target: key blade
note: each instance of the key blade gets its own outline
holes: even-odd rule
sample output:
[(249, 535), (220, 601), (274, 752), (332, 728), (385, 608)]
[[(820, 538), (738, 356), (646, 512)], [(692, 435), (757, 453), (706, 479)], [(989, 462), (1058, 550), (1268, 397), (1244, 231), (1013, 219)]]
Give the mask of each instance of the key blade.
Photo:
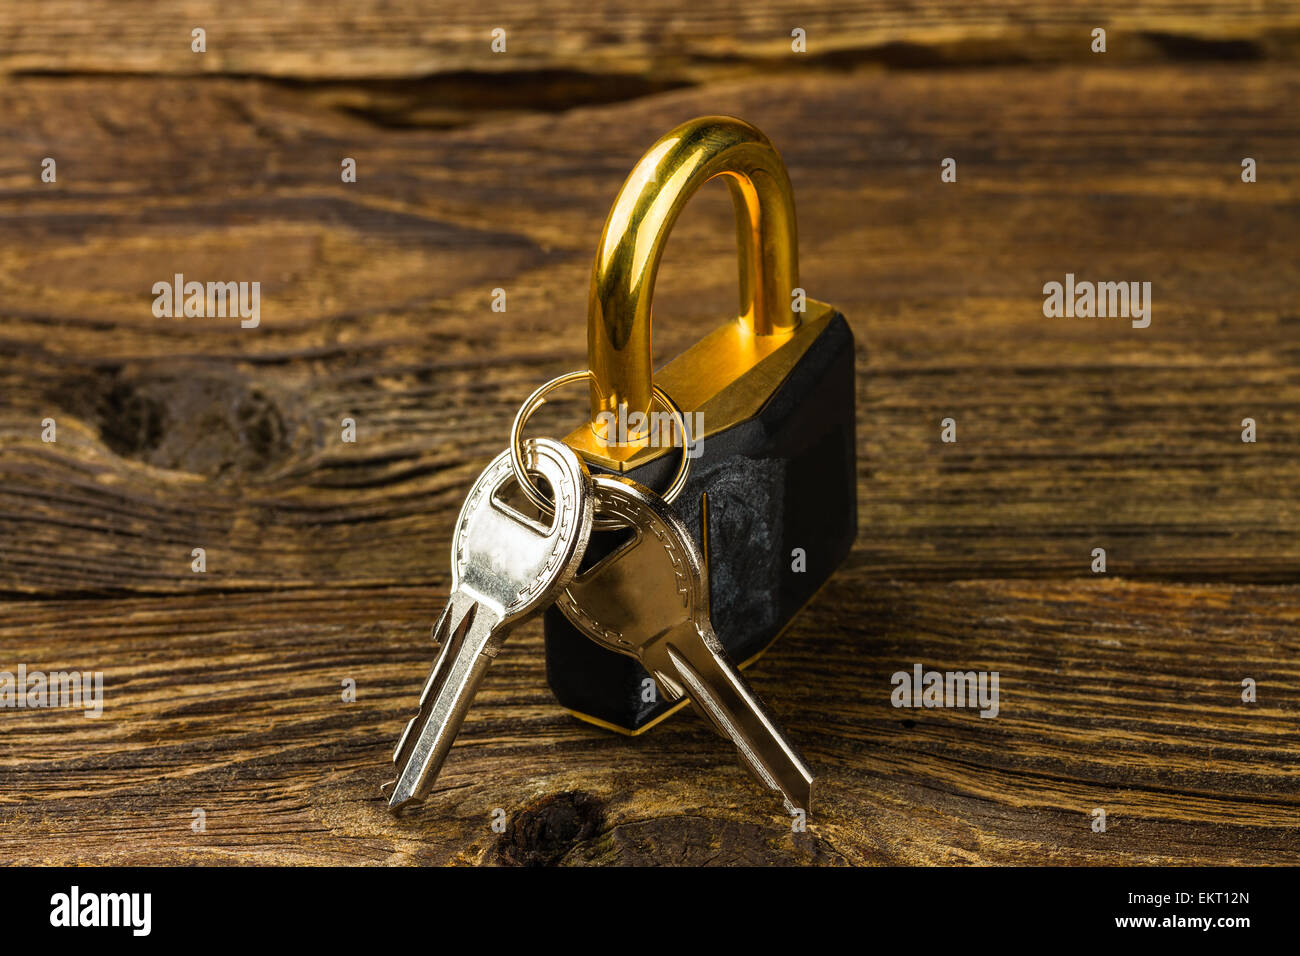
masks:
[[(394, 753), (393, 761), (400, 768), (408, 762), (411, 750), (418, 736), (418, 730), (427, 720), (433, 702), (436, 698), (438, 686), (445, 680), (445, 672), (449, 662), (448, 650), (452, 643), (462, 641), (464, 629), (469, 623), (469, 614), (473, 605), (459, 607), (454, 597), (445, 608), (433, 630), (432, 642), (439, 651), (421, 692), (416, 715), (409, 720), (404, 728)], [(384, 784), (385, 796), (389, 796), (396, 784), (396, 780)], [(459, 637), (454, 636), (453, 632), (459, 632)]]
[(813, 774), (797, 750), (738, 671), (729, 661), (715, 635), (695, 631), (695, 636), (687, 635), (685, 640), (666, 639), (656, 650), (662, 652), (671, 674), (720, 733), (732, 741), (749, 770), (768, 787), (782, 794), (787, 812), (808, 811), (811, 805)]
[(385, 788), (391, 810), (415, 800), (421, 800), (432, 786), (464, 720), (474, 696), (505, 636), (498, 617), (489, 608), (458, 593), (452, 599), (439, 622), (436, 632), (441, 639), (441, 650), (423, 690), (417, 715), (408, 722), (394, 756), (398, 778)]

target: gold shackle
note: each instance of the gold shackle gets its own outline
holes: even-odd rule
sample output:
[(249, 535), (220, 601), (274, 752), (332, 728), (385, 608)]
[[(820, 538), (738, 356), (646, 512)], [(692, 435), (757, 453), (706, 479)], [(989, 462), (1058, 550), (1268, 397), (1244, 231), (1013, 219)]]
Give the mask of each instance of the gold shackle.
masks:
[(788, 337), (800, 324), (800, 315), (792, 310), (791, 293), (798, 285), (796, 221), (791, 184), (783, 162), (768, 138), (756, 128), (736, 118), (710, 115), (684, 123), (661, 138), (640, 160), (625, 181), (605, 222), (593, 268), (588, 307), (588, 344), (592, 433), (601, 436), (600, 417), (622, 413), (621, 421), (636, 412), (649, 416), (652, 399), (651, 319), (654, 282), (664, 246), (680, 211), (702, 184), (718, 177), (725, 177), (733, 199), (738, 240), (740, 308), (739, 321), (742, 336)]

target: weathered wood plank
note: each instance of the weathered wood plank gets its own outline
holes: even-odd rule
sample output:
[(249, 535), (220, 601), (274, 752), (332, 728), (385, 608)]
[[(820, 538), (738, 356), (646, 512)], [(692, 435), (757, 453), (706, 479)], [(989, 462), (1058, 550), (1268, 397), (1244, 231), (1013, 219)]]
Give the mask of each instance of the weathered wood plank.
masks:
[[(411, 0), (326, 0), (310, 3), (269, 0), (232, 0), (208, 7), (162, 6), (143, 0), (48, 0), (38, 5), (10, 4), (0, 10), (0, 72), (65, 72), (260, 75), (290, 78), (416, 78), (452, 76), (456, 82), (432, 88), (447, 94), (441, 107), (424, 105), (429, 117), (465, 112), (454, 91), (471, 87), (474, 108), (522, 109), (629, 98), (668, 85), (788, 68), (807, 61), (823, 65), (929, 65), (1085, 61), (1091, 57), (1091, 29), (1108, 29), (1108, 59), (1143, 63), (1166, 57), (1294, 58), (1300, 43), (1300, 12), (1286, 0), (1242, 4), (1218, 0), (1067, 0), (1063, 2), (980, 0), (959, 5), (872, 0), (833, 4), (755, 0), (741, 9), (724, 0), (684, 4), (648, 4), (625, 0), (607, 0), (596, 7), (578, 0), (461, 4)], [(536, 83), (503, 95), (492, 74), (533, 72)], [(796, 27), (806, 31), (807, 54), (792, 55), (790, 36)], [(192, 52), (191, 31), (198, 26), (207, 30), (207, 52)], [(379, 87), (370, 89), (391, 107), (404, 93)], [(506, 53), (492, 52), (492, 30), (506, 30)], [(358, 90), (334, 90), (347, 99), (366, 95)]]
[[(724, 743), (687, 712), (638, 739), (618, 737), (568, 718), (545, 690), (539, 624), (525, 625), (493, 666), (428, 805), (395, 819), (376, 792), (428, 662), (427, 630), (440, 596), (432, 586), (0, 604), (5, 656), (48, 669), (103, 669), (104, 716), (93, 720), (67, 710), (9, 710), (0, 762), (0, 860), (47, 863), (102, 862), (506, 862), (1300, 863), (1300, 758), (1295, 735), (1300, 706), (1300, 594), (1295, 587), (1190, 586), (1119, 582), (968, 581), (951, 585), (873, 582), (860, 566), (844, 572), (749, 674), (821, 776), (809, 832), (793, 835), (781, 807), (755, 786)], [(968, 710), (895, 709), (890, 675), (915, 665), (1000, 672), (1000, 711), (994, 720)], [(1260, 684), (1257, 704), (1240, 702), (1240, 679), (1250, 676)], [(347, 676), (357, 681), (357, 702), (342, 703), (340, 683)], [(511, 822), (503, 835), (489, 827), (498, 806)], [(1107, 832), (1091, 831), (1093, 809), (1107, 810)], [(207, 832), (190, 830), (194, 808), (207, 811)]]
[[(1140, 577), (1294, 582), (1300, 572), (1300, 416), (1292, 292), (1300, 281), (1300, 241), (1294, 229), (1300, 182), (1293, 68), (1115, 71), (830, 77), (750, 83), (468, 132), (378, 131), (330, 112), (298, 113), (293, 95), (247, 83), (18, 80), (0, 88), (18, 129), (31, 121), (40, 132), (8, 151), (0, 207), (0, 380), (5, 453), (0, 461), (0, 590), (32, 594), (415, 583), (439, 572), (447, 527), (466, 482), (501, 445), (517, 403), (546, 375), (585, 364), (583, 318), (589, 258), (607, 206), (627, 168), (659, 130), (704, 109), (732, 110), (768, 129), (789, 160), (801, 208), (803, 281), (811, 294), (841, 306), (858, 335), (863, 535), (856, 556), (881, 577), (1086, 574), (1093, 547), (1107, 547), (1113, 572)], [(668, 253), (658, 292), (657, 350), (670, 356), (734, 308), (728, 205), (720, 188), (687, 210)], [(1152, 327), (1134, 330), (1121, 320), (1044, 319), (1041, 286), (1066, 274), (1153, 282)], [(151, 286), (174, 275), (263, 281), (261, 326), (243, 331), (234, 320), (153, 318)], [(107, 123), (66, 124), (37, 118), (48, 107), (63, 117), (112, 110)], [(61, 157), (59, 184), (32, 182), (42, 154)], [(361, 154), (360, 183), (336, 182), (339, 156)], [(938, 159), (959, 154), (960, 182), (940, 184)], [(1238, 182), (1241, 154), (1262, 162), (1261, 183)], [(211, 549), (207, 576), (188, 571), (192, 547)], [(564, 428), (581, 413), (575, 401), (541, 422)], [(39, 441), (43, 417), (59, 420), (59, 444)], [(343, 417), (358, 419), (358, 444), (339, 441)], [(943, 417), (958, 421), (958, 443), (938, 442)], [(1240, 442), (1242, 418), (1258, 420), (1260, 442)], [(508, 313), (490, 312), (491, 289), (508, 290)], [(131, 145), (178, 123), (148, 151)]]
[[(12, 77), (0, 82), (0, 585), (0, 666), (105, 671), (106, 715), (91, 721), (65, 710), (5, 711), (0, 770), (0, 859), (18, 862), (1300, 862), (1296, 821), (1299, 397), (1295, 324), (1300, 69), (1260, 65), (780, 76), (451, 131), (379, 125), (308, 88), (246, 79)], [(709, 110), (742, 114), (770, 133), (789, 163), (799, 203), (804, 286), (845, 310), (858, 336), (861, 538), (846, 566), (751, 675), (824, 779), (809, 833), (796, 835), (719, 740), (688, 714), (630, 741), (568, 719), (545, 690), (538, 625), (522, 628), (491, 672), (430, 807), (393, 820), (375, 792), (428, 661), (427, 633), (444, 595), (449, 527), (467, 482), (500, 446), (517, 402), (548, 374), (585, 364), (582, 318), (590, 258), (608, 203), (634, 159), (664, 128)], [(670, 356), (734, 308), (730, 210), (719, 188), (683, 215), (660, 277), (656, 350)], [(890, 674), (912, 666), (1000, 671), (1000, 716), (890, 707)], [(1042, 284), (1065, 275), (1153, 282), (1153, 325), (1042, 317)], [(150, 287), (178, 271), (196, 279), (263, 281), (262, 323), (153, 318)], [(1111, 580), (1088, 573), (1092, 547), (1108, 548)], [(359, 157), (359, 183), (338, 182), (339, 159)], [(939, 183), (939, 158), (959, 158), (958, 184)], [(1260, 159), (1260, 183), (1239, 183), (1244, 155)], [(39, 183), (40, 158), (58, 157), (59, 183)], [(357, 418), (359, 442), (339, 442), (339, 419)], [(937, 441), (944, 416), (958, 420), (957, 445)], [(1259, 444), (1240, 443), (1244, 416), (1260, 422)], [(194, 546), (209, 549), (207, 574), (189, 571)], [(567, 423), (581, 412), (575, 400), (542, 420)], [(1259, 703), (1240, 702), (1242, 678), (1259, 681)], [(58, 419), (59, 442), (40, 442), (43, 417)], [(488, 309), (495, 287), (509, 292), (506, 316)], [(494, 807), (510, 814), (507, 834), (488, 828)], [(189, 830), (194, 807), (208, 811), (208, 833)], [(340, 701), (343, 678), (358, 680), (358, 702)], [(1107, 833), (1090, 830), (1095, 807), (1108, 809)]]

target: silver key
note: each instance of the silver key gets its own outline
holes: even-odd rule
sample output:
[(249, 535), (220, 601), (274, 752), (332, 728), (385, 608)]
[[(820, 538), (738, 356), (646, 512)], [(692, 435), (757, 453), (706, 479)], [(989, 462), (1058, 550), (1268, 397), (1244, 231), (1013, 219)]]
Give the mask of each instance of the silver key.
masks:
[(723, 736), (732, 740), (750, 771), (770, 789), (782, 793), (787, 811), (809, 810), (813, 777), (803, 759), (728, 658), (709, 619), (707, 569), (691, 535), (667, 505), (650, 490), (627, 478), (592, 476), (597, 515), (619, 517), (635, 529), (635, 538), (573, 579), (555, 601), (557, 606), (579, 630), (605, 648), (639, 659), (669, 701), (686, 696)]
[(590, 479), (585, 465), (566, 445), (546, 439), (536, 439), (525, 444), (526, 466), (548, 480), (557, 506), (550, 527), (528, 518), (497, 498), (512, 476), (509, 451), (501, 453), (478, 478), (460, 511), (452, 546), (452, 594), (433, 632), (441, 648), (423, 689), (417, 715), (408, 722), (394, 755), (398, 778), (384, 787), (391, 809), (424, 797), (432, 787), (478, 687), (513, 625), (546, 608), (575, 572), (587, 547), (593, 515)]

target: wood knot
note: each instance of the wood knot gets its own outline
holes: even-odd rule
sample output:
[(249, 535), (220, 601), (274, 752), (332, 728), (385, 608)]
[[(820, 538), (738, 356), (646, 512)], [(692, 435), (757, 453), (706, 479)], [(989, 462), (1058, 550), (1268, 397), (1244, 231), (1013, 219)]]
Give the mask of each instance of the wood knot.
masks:
[(104, 444), (116, 454), (162, 468), (185, 471), (218, 480), (232, 480), (273, 471), (291, 455), (294, 431), (279, 402), (262, 387), (254, 387), (234, 370), (204, 367), (107, 371), (84, 382), (70, 393), (84, 396), (87, 407), (77, 410), (98, 425)]
[(603, 802), (583, 791), (571, 791), (548, 796), (525, 807), (513, 816), (495, 846), (496, 862), (510, 865), (533, 866), (553, 865), (559, 861), (573, 848), (601, 832), (605, 818)]

